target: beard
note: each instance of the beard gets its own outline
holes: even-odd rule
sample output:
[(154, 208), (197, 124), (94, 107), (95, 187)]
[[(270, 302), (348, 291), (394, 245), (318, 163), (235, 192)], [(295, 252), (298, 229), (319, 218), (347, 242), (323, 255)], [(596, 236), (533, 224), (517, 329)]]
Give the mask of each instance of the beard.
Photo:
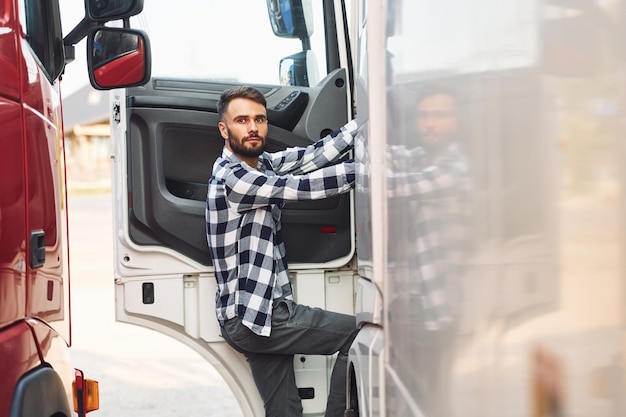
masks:
[(451, 143), (456, 140), (454, 132), (441, 132), (437, 133), (430, 131), (420, 132), (420, 144), (426, 151), (431, 152), (438, 152), (447, 147)]
[[(243, 138), (236, 138), (227, 126), (228, 138), (230, 146), (233, 153), (239, 155), (246, 157), (257, 157), (261, 155), (265, 150), (265, 137), (256, 134), (244, 136)], [(252, 137), (258, 138), (262, 142), (257, 146), (246, 146), (245, 142)]]
[(449, 140), (439, 139), (436, 141), (422, 141), (422, 145), (425, 150), (429, 152), (437, 152), (448, 146)]

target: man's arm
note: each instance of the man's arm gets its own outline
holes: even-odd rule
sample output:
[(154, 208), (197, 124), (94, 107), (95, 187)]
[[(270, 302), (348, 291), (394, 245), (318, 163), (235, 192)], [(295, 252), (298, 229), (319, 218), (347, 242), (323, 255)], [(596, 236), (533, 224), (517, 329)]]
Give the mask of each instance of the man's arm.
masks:
[[(418, 196), (424, 200), (440, 198), (446, 194), (458, 192), (458, 188), (466, 186), (467, 176), (467, 163), (460, 153), (454, 152), (446, 156), (437, 159), (435, 163), (425, 167), (421, 167), (417, 170), (412, 170), (405, 166), (396, 171), (390, 170), (387, 173), (389, 195), (395, 197), (401, 197)], [(399, 168), (396, 164), (395, 168)]]
[(268, 176), (261, 172), (250, 168), (244, 163), (238, 163), (225, 168), (230, 170), (229, 175), (225, 176), (225, 186), (227, 200), (232, 209), (238, 212), (243, 212), (249, 210), (266, 206), (270, 204), (279, 204), (291, 201), (322, 199), (349, 191), (353, 186), (355, 178), (355, 165), (353, 161), (347, 161), (332, 166), (319, 169), (309, 174), (301, 175)]
[(326, 166), (339, 160), (346, 152), (352, 148), (355, 136), (358, 126), (355, 119), (338, 130), (330, 134), (316, 142), (304, 148), (289, 148), (283, 151), (270, 154), (273, 170), (279, 175), (283, 175), (287, 174), (298, 175), (305, 174)]

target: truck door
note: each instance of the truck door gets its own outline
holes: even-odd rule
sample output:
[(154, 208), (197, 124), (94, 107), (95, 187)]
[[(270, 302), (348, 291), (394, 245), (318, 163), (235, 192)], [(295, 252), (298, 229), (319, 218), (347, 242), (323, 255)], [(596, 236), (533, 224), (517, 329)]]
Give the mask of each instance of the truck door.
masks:
[[(347, 71), (341, 67), (347, 56), (346, 47), (338, 45), (336, 28), (334, 2), (295, 1), (264, 2), (250, 0), (241, 2), (209, 2), (188, 15), (175, 16), (186, 7), (158, 11), (146, 3), (143, 14), (149, 21), (154, 77), (147, 86), (115, 91), (111, 97), (113, 152), (114, 251), (117, 320), (151, 328), (169, 335), (192, 347), (213, 364), (233, 390), (246, 416), (265, 415), (245, 359), (223, 343), (215, 314), (215, 281), (205, 233), (205, 204), (208, 180), (215, 160), (221, 153), (224, 143), (219, 133), (216, 106), (221, 93), (228, 88), (245, 84), (258, 88), (266, 96), (269, 122), (268, 151), (307, 145), (340, 127), (349, 120), (350, 85)], [(289, 204), (283, 210), (282, 221), (295, 296), (298, 302), (348, 313), (353, 313), (353, 272), (350, 266), (354, 255), (354, 233), (351, 218), (351, 194), (320, 201)], [(296, 358), (297, 379), (306, 415), (318, 415), (324, 412), (331, 361), (324, 357), (302, 356)], [(171, 33), (186, 33), (184, 43), (172, 49)], [(179, 32), (171, 27), (178, 22), (182, 23)], [(167, 33), (155, 29), (167, 27)]]
[(4, 178), (11, 178), (11, 181), (0, 181), (0, 305), (0, 328), (13, 323), (24, 316), (26, 299), (25, 278), (25, 236), (26, 222), (25, 215), (24, 154), (22, 141), (23, 135), (23, 127), (21, 121), (21, 113), (18, 68), (18, 52), (15, 46), (15, 34), (10, 32), (0, 37), (0, 50), (7, 59), (0, 60), (0, 71), (3, 75), (0, 85), (0, 124), (3, 128), (0, 132), (0, 145), (4, 151), (0, 155), (0, 174)]
[[(46, 321), (69, 343), (70, 337), (68, 268), (67, 249), (63, 245), (67, 231), (64, 188), (65, 175), (62, 148), (62, 118), (59, 91), (59, 77), (64, 67), (63, 45), (58, 41), (61, 33), (60, 13), (57, 2), (43, 3), (26, 2), (20, 18), (25, 35), (20, 41), (22, 74), (29, 74), (26, 81), (20, 82), (23, 109), (25, 182), (24, 186), (27, 212), (25, 234), (27, 251), (26, 256), (27, 316), (37, 317)], [(19, 151), (12, 158), (19, 158)]]

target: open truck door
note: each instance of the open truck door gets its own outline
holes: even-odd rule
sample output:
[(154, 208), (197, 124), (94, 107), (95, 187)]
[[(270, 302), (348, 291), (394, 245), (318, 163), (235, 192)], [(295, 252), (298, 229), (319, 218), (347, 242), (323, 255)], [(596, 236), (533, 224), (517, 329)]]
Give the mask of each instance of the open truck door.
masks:
[[(339, 62), (346, 59), (345, 47), (338, 47), (336, 29), (333, 2), (286, 1), (261, 3), (255, 0), (242, 5), (209, 3), (199, 14), (205, 13), (224, 29), (233, 24), (230, 15), (242, 22), (248, 12), (255, 23), (243, 45), (264, 55), (273, 48), (260, 40), (263, 36), (279, 45), (286, 41), (298, 52), (281, 55), (279, 59), (255, 60), (241, 52), (242, 62), (236, 65), (271, 66), (272, 79), (268, 82), (249, 82), (235, 74), (225, 76), (226, 80), (202, 78), (192, 75), (188, 79), (154, 76), (147, 85), (113, 92), (111, 96), (111, 125), (113, 153), (114, 253), (117, 320), (150, 328), (168, 335), (190, 346), (215, 366), (232, 390), (246, 416), (263, 416), (263, 405), (244, 357), (230, 348), (222, 339), (215, 313), (215, 278), (206, 239), (205, 217), (207, 186), (215, 159), (221, 154), (224, 143), (218, 129), (217, 103), (223, 90), (244, 84), (258, 88), (266, 96), (269, 127), (267, 150), (271, 152), (293, 146), (306, 146), (345, 124), (351, 118), (349, 81)], [(327, 200), (288, 204), (282, 211), (282, 223), (295, 298), (300, 303), (353, 314), (354, 283), (354, 232), (351, 217), (351, 194), (345, 194)], [(322, 356), (297, 356), (295, 360), (297, 381), (306, 415), (322, 415), (325, 407), (332, 360)], [(208, 23), (203, 27), (205, 38), (224, 38), (223, 48), (243, 48), (236, 40), (220, 34), (220, 28)], [(161, 38), (151, 34), (153, 72), (159, 71), (157, 62), (168, 57), (158, 56)], [(220, 67), (221, 57), (217, 54), (208, 59), (214, 67)], [(246, 31), (247, 25), (243, 25), (236, 30)]]

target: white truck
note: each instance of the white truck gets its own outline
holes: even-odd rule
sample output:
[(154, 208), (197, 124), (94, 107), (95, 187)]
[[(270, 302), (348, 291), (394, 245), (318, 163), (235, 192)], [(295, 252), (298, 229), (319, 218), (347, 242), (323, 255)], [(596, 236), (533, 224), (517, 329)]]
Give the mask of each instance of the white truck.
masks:
[[(146, 86), (111, 92), (116, 308), (117, 320), (155, 329), (192, 347), (216, 367), (233, 391), (245, 416), (263, 416), (263, 407), (244, 358), (223, 342), (215, 316), (215, 281), (205, 238), (205, 197), (212, 164), (224, 145), (217, 128), (216, 102), (223, 90), (243, 83), (260, 88), (268, 101), (269, 150), (310, 143), (355, 117), (362, 124), (354, 154), (361, 166), (355, 193), (322, 201), (287, 205), (283, 212), (283, 228), (295, 297), (299, 303), (355, 314), (361, 330), (350, 353), (346, 416), (624, 416), (625, 285), (623, 221), (624, 153), (624, 56), (618, 45), (624, 24), (623, 1), (374, 0), (257, 0), (181, 2), (173, 9), (152, 1), (132, 23), (149, 33), (152, 52), (152, 78)], [(332, 358), (300, 355), (294, 360), (305, 416), (322, 416), (324, 411)], [(444, 107), (425, 108), (425, 98), (446, 96)], [(447, 155), (431, 142), (443, 137), (455, 150)]]

